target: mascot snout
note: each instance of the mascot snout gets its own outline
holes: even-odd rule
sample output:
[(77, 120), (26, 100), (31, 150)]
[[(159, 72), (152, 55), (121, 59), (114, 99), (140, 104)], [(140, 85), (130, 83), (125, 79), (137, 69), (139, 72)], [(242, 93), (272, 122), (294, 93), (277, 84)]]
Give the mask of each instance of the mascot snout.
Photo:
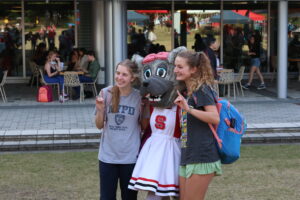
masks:
[(152, 77), (148, 79), (143, 81), (143, 85), (141, 89), (142, 89), (142, 95), (146, 95), (149, 93), (152, 95), (158, 96), (159, 95), (163, 95), (168, 91), (173, 89), (173, 86), (174, 82), (160, 77)]

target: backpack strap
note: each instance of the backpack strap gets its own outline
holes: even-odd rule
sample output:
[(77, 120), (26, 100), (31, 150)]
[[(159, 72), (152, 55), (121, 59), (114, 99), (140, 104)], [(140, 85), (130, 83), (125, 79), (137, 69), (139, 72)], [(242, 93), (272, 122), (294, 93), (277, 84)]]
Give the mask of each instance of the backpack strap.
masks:
[[(209, 126), (213, 134), (213, 135), (217, 142), (220, 149), (222, 148), (222, 141), (219, 137), (216, 131), (216, 128), (210, 123), (208, 123)], [(219, 114), (218, 102), (213, 92), (211, 90), (214, 100), (215, 101), (218, 112)], [(193, 99), (195, 103), (196, 105), (197, 103), (197, 98), (196, 96), (192, 94)]]

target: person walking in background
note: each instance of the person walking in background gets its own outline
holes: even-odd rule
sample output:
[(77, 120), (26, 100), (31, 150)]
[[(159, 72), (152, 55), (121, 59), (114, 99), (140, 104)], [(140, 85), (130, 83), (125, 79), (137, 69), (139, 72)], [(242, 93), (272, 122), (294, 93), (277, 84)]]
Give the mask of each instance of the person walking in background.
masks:
[(259, 89), (265, 89), (266, 87), (264, 81), (264, 79), (260, 71), (260, 67), (261, 63), (260, 58), (260, 44), (259, 42), (255, 40), (255, 36), (254, 35), (250, 37), (248, 45), (249, 49), (248, 55), (251, 57), (251, 67), (249, 75), (248, 83), (247, 83), (244, 85), (243, 86), (244, 89), (249, 89), (252, 83), (254, 74), (256, 72), (261, 82), (261, 84), (256, 88)]
[(194, 45), (191, 47), (197, 52), (204, 51), (207, 47), (204, 42), (200, 34), (196, 33), (198, 34), (195, 34), (195, 38), (194, 36), (195, 41)]
[(116, 199), (116, 193), (118, 181), (120, 181), (120, 184), (122, 200), (137, 200), (137, 192), (127, 188), (137, 159), (140, 145), (140, 141), (141, 125), (145, 126), (140, 122), (141, 102), (140, 92), (132, 87), (137, 80), (138, 82), (138, 66), (128, 59), (118, 63), (115, 74), (115, 80), (116, 84), (102, 89), (99, 96), (96, 100), (95, 121), (96, 127), (103, 130), (101, 138), (98, 158), (99, 160), (100, 188), (100, 200), (112, 200)]
[(219, 44), (214, 37), (209, 37), (206, 39), (207, 43), (207, 47), (204, 51), (208, 57), (209, 58), (211, 67), (213, 71), (214, 78), (217, 79), (217, 61), (216, 52), (219, 48)]
[[(214, 79), (209, 60), (206, 55), (202, 52), (199, 53), (190, 51), (179, 52), (176, 58), (174, 71), (176, 75), (176, 79), (184, 90), (178, 92), (178, 96), (175, 100), (174, 103), (181, 107), (182, 111), (181, 120), (181, 160), (179, 176), (180, 188), (180, 199), (187, 200), (203, 200), (209, 185), (215, 175), (222, 175), (220, 158), (218, 152), (215, 139), (208, 123), (215, 125), (219, 124), (220, 118), (215, 103), (212, 87)], [(182, 92), (186, 91), (186, 95)]]

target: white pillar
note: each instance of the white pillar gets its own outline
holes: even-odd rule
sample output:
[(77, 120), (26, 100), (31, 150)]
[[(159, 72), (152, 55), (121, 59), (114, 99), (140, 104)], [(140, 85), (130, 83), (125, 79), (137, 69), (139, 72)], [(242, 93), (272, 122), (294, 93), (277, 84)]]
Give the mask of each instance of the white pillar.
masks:
[(124, 31), (124, 25), (126, 22), (126, 15), (124, 7), (122, 1), (118, 1), (114, 0), (113, 3), (112, 15), (113, 15), (112, 19), (113, 23), (112, 22), (113, 40), (113, 69), (115, 69), (116, 65), (120, 62), (125, 58), (124, 51), (124, 45), (126, 45), (126, 39), (125, 41), (126, 35), (126, 31)]
[(75, 36), (74, 34), (75, 39), (73, 40), (75, 40), (75, 44), (74, 47), (77, 48), (78, 48), (78, 24), (80, 19), (78, 19), (79, 10), (78, 9), (77, 4), (77, 0), (74, 0), (74, 21), (75, 27), (74, 32)]
[(21, 3), (21, 17), (22, 15), (21, 20), (21, 24), (20, 24), (22, 31), (21, 36), (22, 34), (22, 55), (23, 71), (23, 78), (27, 77), (26, 76), (26, 55), (25, 38), (25, 17), (24, 0), (22, 0)]
[(278, 4), (279, 17), (278, 22), (279, 22), (278, 27), (278, 57), (277, 55), (278, 60), (277, 81), (278, 98), (287, 98), (287, 73), (288, 65), (287, 67), (288, 59), (287, 61), (288, 49), (288, 39), (287, 35), (288, 19), (288, 2), (286, 1), (280, 1)]
[(223, 31), (224, 27), (223, 28), (224, 24), (223, 20), (224, 16), (224, 12), (223, 14), (224, 9), (224, 5), (223, 0), (221, 1), (220, 10), (220, 17), (221, 15), (220, 22), (220, 30), (221, 28), (220, 33), (220, 64), (221, 62), (223, 66), (224, 64), (224, 51), (223, 53), (224, 49), (223, 41), (224, 39), (224, 29)]
[(97, 83), (100, 84), (104, 85), (105, 83), (105, 66), (106, 68), (105, 61), (105, 39), (104, 34), (105, 36), (104, 19), (104, 1), (94, 1), (92, 2), (93, 26), (93, 49), (95, 50), (96, 56), (101, 67), (100, 73), (98, 77)]
[(113, 6), (111, 1), (105, 1), (105, 12), (104, 10), (105, 22), (104, 24), (105, 26), (105, 69), (106, 67), (105, 72), (106, 84), (108, 85), (112, 85), (114, 81), (113, 74), (114, 76), (114, 72), (113, 51)]

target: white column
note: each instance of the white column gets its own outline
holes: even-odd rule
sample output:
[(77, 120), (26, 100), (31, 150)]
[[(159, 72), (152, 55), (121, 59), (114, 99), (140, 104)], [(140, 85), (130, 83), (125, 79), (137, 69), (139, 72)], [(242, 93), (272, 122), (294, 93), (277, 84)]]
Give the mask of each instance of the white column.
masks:
[(113, 74), (114, 76), (114, 72), (113, 53), (113, 9), (112, 2), (110, 1), (105, 1), (105, 12), (104, 10), (105, 21), (104, 26), (105, 24), (105, 65), (106, 71), (105, 69), (106, 84), (108, 85), (112, 85), (114, 81)]
[(112, 19), (113, 43), (113, 69), (115, 69), (116, 65), (125, 58), (123, 48), (126, 43), (126, 39), (124, 42), (126, 31), (124, 31), (124, 24), (126, 21), (126, 14), (124, 14), (125, 10), (122, 1), (118, 1), (116, 0), (114, 1), (113, 2), (113, 15)]
[(101, 67), (100, 73), (98, 77), (97, 83), (100, 84), (105, 84), (105, 66), (106, 68), (105, 61), (105, 39), (104, 34), (105, 36), (104, 19), (104, 1), (94, 1), (92, 2), (93, 24), (93, 49), (95, 50), (96, 56)]
[(224, 35), (223, 25), (224, 26), (223, 20), (224, 16), (223, 12), (224, 6), (223, 0), (221, 1), (220, 10), (220, 17), (221, 15), (220, 22), (220, 39), (221, 37), (220, 42), (220, 64), (221, 62), (223, 66), (224, 64), (224, 51), (223, 53), (224, 47), (223, 43)]
[(288, 2), (286, 1), (280, 1), (278, 4), (279, 17), (278, 22), (278, 50), (278, 54), (277, 58), (278, 58), (277, 82), (278, 98), (287, 98), (287, 73), (288, 65), (287, 67), (288, 59), (287, 61), (288, 49), (288, 39), (287, 35), (288, 19)]
[(25, 19), (24, 0), (22, 0), (21, 3), (21, 17), (22, 15), (21, 20), (21, 24), (22, 34), (21, 32), (22, 38), (22, 60), (23, 66), (22, 64), (23, 68), (23, 78), (27, 77), (26, 76), (26, 55), (25, 38)]
[(78, 13), (79, 11), (77, 5), (77, 0), (74, 0), (74, 22), (75, 26), (74, 31), (75, 43), (74, 47), (77, 48), (78, 46), (78, 20), (77, 22), (78, 18)]

